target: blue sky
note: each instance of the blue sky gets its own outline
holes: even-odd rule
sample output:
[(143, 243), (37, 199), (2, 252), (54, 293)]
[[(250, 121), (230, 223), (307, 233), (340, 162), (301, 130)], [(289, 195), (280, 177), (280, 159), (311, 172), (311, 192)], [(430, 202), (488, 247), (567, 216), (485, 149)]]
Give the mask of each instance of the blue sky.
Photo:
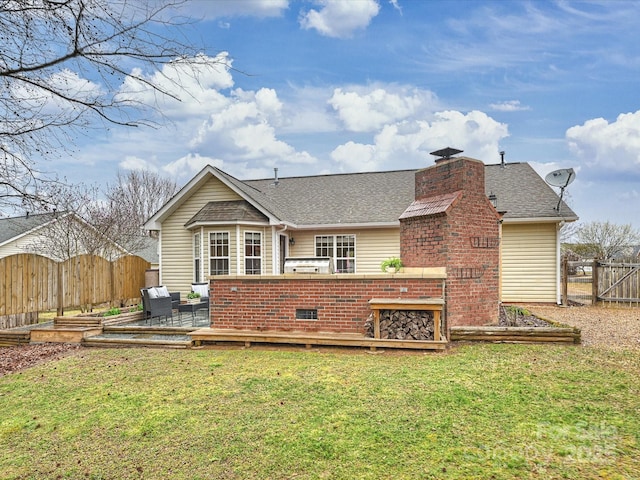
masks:
[(530, 162), (542, 176), (555, 169), (573, 167), (578, 175), (568, 190), (568, 201), (583, 221), (607, 221), (640, 225), (640, 1), (492, 1), (345, 0), (341, 1), (233, 0), (191, 0), (176, 13), (198, 20), (183, 29), (185, 34), (204, 47), (203, 54), (220, 61), (212, 68), (203, 68), (197, 80), (185, 81), (182, 102), (162, 101), (159, 105), (166, 125), (156, 129), (93, 131), (91, 138), (80, 138), (75, 155), (55, 162), (51, 169), (73, 181), (96, 182), (112, 181), (118, 169), (146, 168), (167, 174), (183, 185), (208, 162), (241, 179), (268, 178), (277, 166), (281, 177), (315, 174), (420, 168), (434, 163), (428, 152), (451, 145), (488, 164), (499, 162), (502, 149), (508, 162)]

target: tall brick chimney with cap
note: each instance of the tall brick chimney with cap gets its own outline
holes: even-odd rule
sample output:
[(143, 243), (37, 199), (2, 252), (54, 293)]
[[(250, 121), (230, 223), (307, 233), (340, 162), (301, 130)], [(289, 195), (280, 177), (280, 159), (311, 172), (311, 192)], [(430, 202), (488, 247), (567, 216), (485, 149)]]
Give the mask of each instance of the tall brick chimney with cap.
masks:
[(446, 267), (447, 276), (445, 293), (447, 322), (449, 326), (464, 325), (482, 325), (497, 322), (499, 309), (499, 252), (500, 216), (485, 194), (484, 165), (481, 161), (465, 157), (439, 159), (433, 166), (417, 171), (415, 175), (415, 200), (400, 217), (401, 234), (400, 239), (401, 258), (405, 267)]

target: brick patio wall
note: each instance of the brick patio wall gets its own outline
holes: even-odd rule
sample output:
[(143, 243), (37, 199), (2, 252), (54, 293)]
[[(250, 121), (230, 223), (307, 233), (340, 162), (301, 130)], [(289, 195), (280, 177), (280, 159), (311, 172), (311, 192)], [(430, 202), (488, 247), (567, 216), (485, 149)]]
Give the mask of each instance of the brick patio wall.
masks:
[[(427, 278), (423, 275), (395, 274), (375, 274), (371, 275), (294, 275), (272, 276), (214, 276), (211, 281), (211, 327), (216, 328), (233, 328), (263, 330), (334, 332), (364, 334), (366, 321), (371, 312), (368, 302), (373, 298), (398, 298), (407, 299), (442, 298), (444, 278)], [(300, 310), (317, 310), (317, 319), (311, 320), (296, 319), (296, 311)]]

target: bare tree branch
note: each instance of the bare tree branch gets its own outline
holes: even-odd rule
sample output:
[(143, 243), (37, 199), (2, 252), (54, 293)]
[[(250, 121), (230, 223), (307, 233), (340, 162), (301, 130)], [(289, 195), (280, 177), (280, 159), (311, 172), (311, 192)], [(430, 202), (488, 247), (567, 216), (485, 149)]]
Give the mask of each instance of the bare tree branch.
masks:
[(168, 65), (179, 65), (195, 77), (199, 66), (222, 62), (220, 58), (210, 59), (182, 39), (180, 30), (188, 22), (174, 15), (185, 0), (0, 0), (0, 211), (15, 206), (16, 201), (41, 203), (47, 199), (40, 194), (43, 181), (58, 179), (41, 171), (37, 164), (39, 158), (50, 158), (69, 151), (74, 139), (94, 126), (109, 124), (128, 127), (157, 125), (151, 118), (158, 113), (157, 105), (147, 103), (134, 91), (127, 91), (123, 86), (133, 84), (162, 96), (179, 100), (180, 82), (163, 74), (163, 68)]
[(620, 225), (607, 222), (592, 222), (581, 225), (577, 230), (576, 235), (578, 242), (583, 248), (588, 250), (589, 254), (595, 258), (605, 259), (609, 259), (613, 257), (624, 255), (628, 249), (640, 243), (640, 233), (632, 228), (631, 224)]

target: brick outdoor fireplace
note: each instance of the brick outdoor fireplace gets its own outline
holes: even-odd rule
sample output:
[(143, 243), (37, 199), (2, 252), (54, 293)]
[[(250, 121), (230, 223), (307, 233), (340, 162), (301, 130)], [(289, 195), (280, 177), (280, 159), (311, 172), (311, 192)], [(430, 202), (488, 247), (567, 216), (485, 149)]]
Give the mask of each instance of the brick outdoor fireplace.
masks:
[(480, 325), (496, 322), (498, 318), (499, 296), (499, 254), (500, 216), (485, 194), (484, 165), (481, 161), (464, 157), (439, 160), (435, 165), (415, 173), (415, 200), (400, 217), (401, 234), (400, 239), (402, 261), (406, 267), (446, 266), (446, 313), (449, 326), (464, 325)]

